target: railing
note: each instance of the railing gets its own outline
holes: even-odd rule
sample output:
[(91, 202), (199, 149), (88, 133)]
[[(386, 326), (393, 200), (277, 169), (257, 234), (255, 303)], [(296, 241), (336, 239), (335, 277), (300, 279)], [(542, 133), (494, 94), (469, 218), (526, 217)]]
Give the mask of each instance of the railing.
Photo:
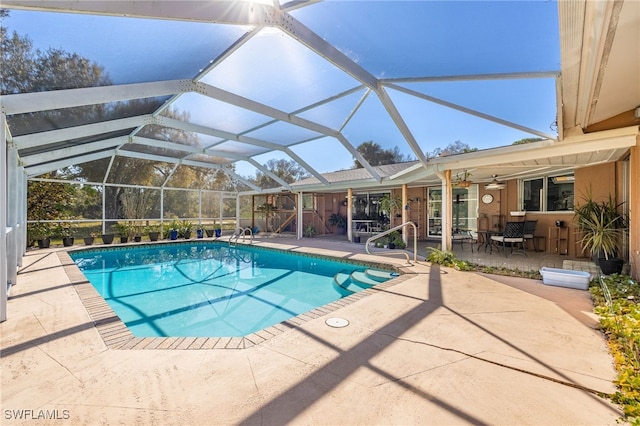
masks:
[(245, 240), (246, 233), (248, 230), (250, 237), (251, 235), (250, 244), (254, 241), (253, 240), (254, 235), (252, 229), (249, 227), (243, 228), (238, 226), (229, 239), (229, 246), (234, 238), (236, 244), (238, 240), (241, 235), (243, 239), (243, 244)]
[[(413, 237), (414, 243), (413, 258), (414, 262), (417, 262), (417, 228), (414, 222), (409, 221), (402, 224), (380, 233), (373, 236), (368, 239), (365, 244), (365, 249), (368, 254), (372, 255), (369, 249), (370, 243), (395, 231), (403, 228), (410, 225), (414, 227)], [(401, 253), (405, 255), (409, 264), (411, 264), (410, 258), (408, 252), (403, 250), (399, 251), (394, 250), (393, 252), (386, 252), (376, 253), (376, 255), (391, 255)]]

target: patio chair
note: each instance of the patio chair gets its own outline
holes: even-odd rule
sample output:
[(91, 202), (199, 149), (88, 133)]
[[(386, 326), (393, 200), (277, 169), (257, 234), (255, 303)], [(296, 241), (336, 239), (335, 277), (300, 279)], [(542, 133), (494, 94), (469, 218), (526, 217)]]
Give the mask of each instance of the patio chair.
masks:
[(456, 232), (452, 231), (452, 247), (456, 242), (460, 244), (461, 250), (463, 250), (463, 243), (469, 243), (471, 248), (471, 252), (473, 253), (473, 246), (477, 241), (477, 232), (475, 237), (472, 232), (468, 230), (462, 231)]
[(537, 243), (534, 235), (537, 224), (537, 220), (526, 220), (524, 229), (525, 247), (526, 249), (526, 245), (529, 240), (533, 240), (534, 248), (534, 249), (537, 253), (538, 250)]
[[(521, 249), (515, 251), (521, 253), (526, 257), (526, 253), (524, 249), (525, 237), (524, 239), (525, 222), (514, 222), (508, 221), (505, 225), (504, 231), (502, 235), (492, 235), (490, 239), (501, 245), (506, 256), (508, 256), (514, 252), (514, 246), (520, 245)], [(508, 244), (510, 248), (510, 252), (508, 255), (506, 249)]]

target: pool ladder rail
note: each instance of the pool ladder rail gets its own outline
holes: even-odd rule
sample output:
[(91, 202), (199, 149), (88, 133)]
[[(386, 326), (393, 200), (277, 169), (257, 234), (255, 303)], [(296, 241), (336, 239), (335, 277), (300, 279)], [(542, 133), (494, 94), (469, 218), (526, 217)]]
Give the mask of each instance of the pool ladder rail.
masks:
[[(417, 228), (414, 222), (409, 221), (394, 227), (378, 234), (374, 235), (368, 239), (365, 243), (365, 248), (366, 252), (370, 255), (375, 254), (370, 251), (370, 243), (395, 231), (403, 228), (407, 226), (413, 226), (414, 230), (413, 235), (414, 244), (413, 257), (413, 261), (417, 263)], [(391, 256), (392, 255), (403, 254), (407, 258), (407, 263), (411, 265), (411, 260), (408, 252), (404, 250), (397, 250), (396, 249), (383, 252), (376, 252), (375, 255)]]
[(242, 242), (244, 243), (247, 232), (247, 230), (250, 236), (250, 241), (248, 242), (252, 245), (254, 236), (253, 231), (250, 227), (242, 228), (243, 227), (239, 227), (234, 230), (234, 231), (232, 235), (230, 236), (229, 241), (229, 245), (231, 245), (233, 239), (236, 244), (241, 235), (243, 239)]

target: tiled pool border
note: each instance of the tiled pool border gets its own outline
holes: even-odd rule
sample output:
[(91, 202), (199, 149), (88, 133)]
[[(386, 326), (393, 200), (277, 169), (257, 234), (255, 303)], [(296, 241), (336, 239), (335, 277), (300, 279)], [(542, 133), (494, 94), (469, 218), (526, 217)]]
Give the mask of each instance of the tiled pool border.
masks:
[[(242, 337), (135, 337), (83, 274), (71, 258), (68, 251), (59, 251), (58, 257), (69, 279), (106, 346), (112, 349), (129, 350), (155, 349), (184, 350), (230, 349), (243, 349), (258, 345), (281, 333), (300, 326), (309, 321), (324, 316), (370, 295), (400, 283), (414, 275), (410, 273), (404, 273), (399, 276), (370, 288), (337, 300), (269, 327)], [(301, 256), (318, 257), (357, 265), (398, 270), (389, 264), (351, 260), (306, 252), (294, 251)], [(97, 249), (80, 249), (84, 251), (93, 251), (127, 249), (134, 248), (130, 246), (102, 246)], [(211, 243), (211, 241), (188, 241), (170, 244), (182, 245)], [(285, 252), (289, 251), (270, 247), (252, 246), (261, 249)]]

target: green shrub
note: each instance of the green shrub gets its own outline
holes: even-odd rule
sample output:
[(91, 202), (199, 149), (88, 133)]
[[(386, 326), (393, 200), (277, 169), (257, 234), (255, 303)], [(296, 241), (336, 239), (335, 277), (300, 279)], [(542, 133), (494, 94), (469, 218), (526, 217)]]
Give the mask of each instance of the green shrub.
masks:
[(427, 258), (429, 262), (449, 267), (452, 267), (458, 270), (465, 271), (469, 271), (474, 269), (472, 265), (467, 262), (456, 259), (454, 253), (450, 251), (442, 250), (430, 247), (426, 248), (429, 252)]
[[(590, 289), (595, 305), (595, 311), (600, 317), (600, 324), (608, 339), (608, 343), (613, 356), (618, 374), (616, 382), (618, 389), (611, 400), (622, 406), (627, 421), (631, 424), (640, 425), (640, 307), (637, 303), (640, 299), (640, 285), (628, 276), (615, 274), (600, 278), (602, 285), (598, 285), (598, 281), (593, 281)], [(607, 289), (611, 299), (611, 305), (608, 304), (603, 287)]]

